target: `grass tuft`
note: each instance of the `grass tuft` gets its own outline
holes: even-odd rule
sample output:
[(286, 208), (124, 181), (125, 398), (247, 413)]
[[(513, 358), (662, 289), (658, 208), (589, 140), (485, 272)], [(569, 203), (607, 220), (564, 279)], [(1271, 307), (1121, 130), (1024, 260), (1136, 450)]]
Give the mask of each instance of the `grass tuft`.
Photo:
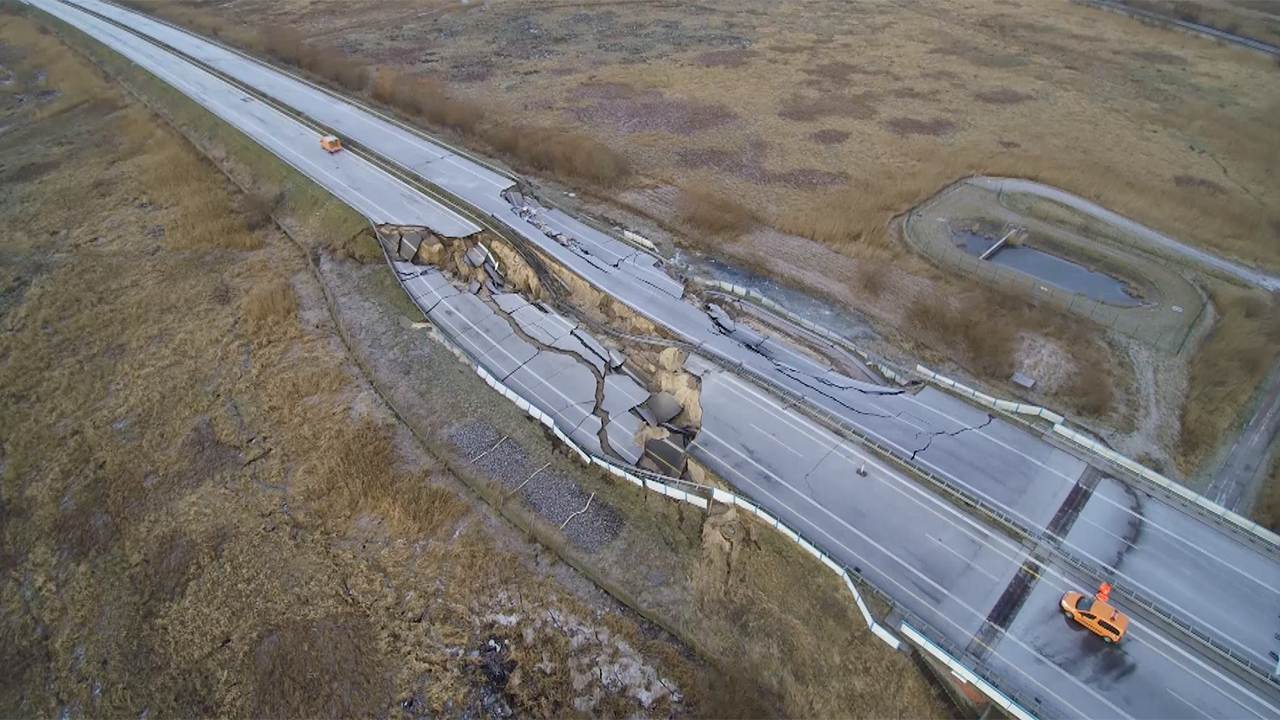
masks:
[(279, 194), (269, 196), (252, 193), (241, 196), (240, 212), (246, 229), (251, 232), (259, 230), (274, 223), (273, 214), (282, 200)]
[(317, 438), (327, 450), (306, 471), (308, 495), (316, 502), (324, 522), (331, 527), (338, 527), (366, 516), (376, 519), (397, 536), (422, 538), (437, 537), (451, 531), (456, 523), (467, 512), (467, 505), (455, 492), (430, 483), (427, 477), (416, 475), (397, 469), (390, 430), (366, 420), (354, 425), (344, 425), (324, 438)]
[(242, 318), (251, 329), (258, 330), (277, 324), (293, 316), (299, 307), (296, 293), (288, 280), (281, 278), (255, 286), (248, 294), (242, 304)]
[(963, 354), (962, 362), (970, 369), (990, 378), (1007, 379), (1013, 371), (1017, 340), (1016, 327), (1001, 312), (983, 302), (982, 293), (969, 293), (956, 298), (937, 296), (915, 298), (907, 308), (905, 319), (909, 327), (919, 335), (936, 340), (951, 340), (947, 345), (955, 347)]
[(253, 657), (255, 686), (254, 714), (261, 717), (296, 717), (319, 718), (371, 717), (382, 715), (390, 703), (390, 679), (385, 658), (378, 648), (374, 630), (364, 618), (353, 615), (287, 623), (264, 631), (258, 639)]
[(283, 62), (313, 73), (334, 83), (349, 91), (361, 91), (368, 85), (368, 73), (364, 65), (335, 49), (313, 47), (301, 31), (294, 27), (278, 25), (270, 25), (261, 29), (257, 39), (256, 48)]

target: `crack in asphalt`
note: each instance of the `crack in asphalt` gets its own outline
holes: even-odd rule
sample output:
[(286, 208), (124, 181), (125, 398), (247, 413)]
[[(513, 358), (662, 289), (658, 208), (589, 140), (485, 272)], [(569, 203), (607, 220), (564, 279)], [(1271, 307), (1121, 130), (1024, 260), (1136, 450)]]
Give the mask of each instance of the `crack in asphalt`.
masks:
[[(903, 411), (891, 414), (874, 412), (858, 408), (848, 404), (838, 396), (823, 391), (819, 388), (812, 385), (808, 386), (854, 413), (862, 416), (893, 420), (899, 419)], [(785, 374), (796, 379), (801, 379), (797, 376), (812, 378), (815, 382), (833, 387), (840, 387), (816, 377), (799, 371), (784, 364), (774, 361), (775, 365)], [(855, 387), (839, 389), (850, 390), (869, 396), (878, 396), (884, 394), (868, 392)]]
[(803, 476), (803, 480), (809, 491), (810, 498), (816, 500), (816, 494), (809, 480), (810, 475), (833, 453), (840, 443), (834, 443), (816, 464)]
[[(500, 308), (493, 307), (495, 314), (506, 321), (513, 333), (540, 352), (547, 352), (568, 357), (577, 363), (584, 366), (590, 371), (595, 382), (595, 398), (589, 414), (601, 420), (600, 429), (595, 433), (603, 451), (617, 458), (622, 459), (621, 455), (613, 449), (607, 438), (606, 428), (610, 421), (609, 413), (602, 408), (605, 389), (604, 376), (595, 365), (588, 361), (575, 351), (558, 348), (548, 345), (526, 333), (516, 320)], [(555, 412), (559, 414), (575, 405), (584, 405), (588, 403), (571, 401)], [(588, 345), (579, 338), (579, 342), (586, 351), (596, 354)], [(512, 373), (537, 357), (536, 353), (530, 360), (522, 363)], [(575, 326), (570, 335), (581, 330)], [(580, 428), (585, 419), (573, 429)]]
[(1131, 497), (1130, 512), (1130, 517), (1126, 525), (1124, 534), (1121, 538), (1121, 545), (1116, 554), (1115, 558), (1109, 565), (1109, 569), (1114, 573), (1118, 572), (1127, 554), (1136, 547), (1145, 527), (1145, 518), (1143, 514), (1143, 507), (1142, 496), (1126, 484), (1122, 486), (1124, 492)]
[(938, 431), (926, 433), (917, 433), (916, 436), (927, 435), (927, 439), (923, 447), (913, 450), (910, 457), (912, 461), (916, 460), (918, 454), (927, 451), (930, 447), (934, 438), (944, 435), (955, 437), (966, 432), (980, 430), (991, 424), (995, 420), (994, 416), (988, 413), (987, 420), (979, 425), (961, 428), (954, 431)]

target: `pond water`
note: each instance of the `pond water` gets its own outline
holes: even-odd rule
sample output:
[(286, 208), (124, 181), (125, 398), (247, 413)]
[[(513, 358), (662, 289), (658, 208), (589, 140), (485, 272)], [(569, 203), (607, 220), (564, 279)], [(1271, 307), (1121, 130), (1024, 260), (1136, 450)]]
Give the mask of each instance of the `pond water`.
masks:
[[(1131, 307), (1141, 305), (1143, 301), (1129, 293), (1124, 282), (1106, 273), (1095, 271), (1057, 256), (1030, 247), (1005, 245), (986, 261), (1016, 270), (1072, 293), (1079, 294), (1099, 302)], [(958, 231), (952, 230), (953, 243), (969, 255), (979, 256), (995, 244), (999, 239), (969, 231)]]

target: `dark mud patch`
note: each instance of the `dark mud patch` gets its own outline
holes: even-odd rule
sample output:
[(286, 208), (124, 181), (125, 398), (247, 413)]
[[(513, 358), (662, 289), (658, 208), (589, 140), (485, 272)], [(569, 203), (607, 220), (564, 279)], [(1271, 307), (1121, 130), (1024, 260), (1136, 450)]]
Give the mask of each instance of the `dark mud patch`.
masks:
[(773, 52), (785, 55), (790, 55), (811, 52), (817, 48), (813, 45), (793, 44), (780, 44), (771, 46), (767, 48)]
[(1185, 57), (1168, 52), (1143, 50), (1145, 51), (1132, 51), (1128, 54), (1135, 58), (1152, 64), (1183, 67), (1189, 64)]
[(921, 91), (911, 86), (895, 88), (890, 94), (894, 97), (900, 99), (922, 100), (929, 101), (937, 101), (939, 94), (938, 90)]
[(141, 588), (145, 608), (158, 610), (158, 602), (171, 602), (182, 596), (191, 578), (191, 570), (199, 555), (199, 546), (184, 534), (174, 532), (161, 538), (150, 553), (146, 555), (142, 569)]
[(1191, 188), (1202, 189), (1214, 195), (1220, 195), (1225, 193), (1226, 189), (1221, 185), (1209, 179), (1197, 176), (1183, 174), (1174, 176), (1173, 180), (1175, 185), (1180, 188)]
[(1029, 64), (1030, 60), (1022, 54), (1012, 53), (994, 53), (984, 47), (972, 45), (958, 41), (949, 43), (929, 49), (930, 54), (956, 57), (961, 58), (976, 66), (990, 68), (1009, 68), (1022, 67)]
[(211, 420), (206, 416), (201, 416), (195, 421), (194, 425), (182, 442), (182, 452), (188, 461), (192, 480), (196, 482), (202, 481), (239, 465), (240, 450), (219, 440)]
[[(109, 499), (103, 485), (97, 484), (80, 492), (73, 491), (60, 502), (55, 529), (58, 547), (63, 555), (76, 562), (95, 557), (108, 550), (117, 536), (117, 524), (107, 509)], [(89, 482), (96, 482), (102, 479), (95, 477)]]
[(909, 117), (899, 117), (888, 120), (885, 124), (888, 129), (899, 135), (911, 135), (942, 136), (952, 131), (955, 127), (954, 123), (945, 119), (924, 119)]
[(858, 64), (841, 61), (823, 63), (801, 70), (810, 77), (805, 83), (812, 87), (843, 87), (852, 84), (854, 76), (875, 77), (886, 77), (897, 80), (898, 76), (891, 71), (883, 68), (873, 68)]
[(448, 72), (448, 80), (452, 83), (472, 83), (485, 82), (492, 77), (494, 70), (492, 63), (488, 57), (483, 58), (471, 58), (452, 64)]
[(571, 93), (574, 98), (595, 100), (591, 104), (565, 110), (566, 114), (577, 122), (607, 124), (623, 132), (633, 133), (659, 131), (680, 135), (688, 135), (737, 123), (739, 116), (726, 106), (681, 99), (668, 98), (656, 90), (639, 90), (627, 83), (594, 83), (578, 87)]
[(266, 630), (260, 635), (253, 656), (255, 682), (253, 715), (261, 717), (372, 717), (384, 715), (391, 702), (391, 684), (386, 662), (378, 647), (375, 633), (365, 618), (353, 615), (295, 622)]
[(727, 151), (707, 148), (683, 149), (677, 151), (676, 158), (681, 167), (689, 169), (712, 169), (763, 185), (785, 185), (798, 188), (815, 188), (841, 185), (848, 182), (849, 174), (842, 172), (831, 172), (810, 168), (798, 168), (782, 171), (772, 171), (766, 168), (764, 163), (768, 152), (768, 143), (758, 140), (747, 144), (740, 151)]
[(1000, 88), (973, 93), (976, 100), (987, 104), (1002, 105), (1011, 105), (1026, 102), (1034, 99), (1034, 95), (1020, 92), (1011, 88), (1004, 87)]
[(694, 59), (699, 66), (708, 67), (742, 67), (761, 54), (758, 51), (740, 48), (731, 48), (733, 49), (718, 50), (703, 52)]
[(829, 93), (807, 98), (799, 95), (793, 95), (784, 101), (777, 114), (780, 118), (801, 122), (811, 122), (827, 117), (838, 117), (854, 119), (872, 119), (878, 114), (877, 103), (880, 97), (878, 93), (871, 92), (861, 93)]
[(573, 88), (569, 93), (571, 98), (577, 100), (614, 100), (631, 99), (638, 95), (641, 91), (629, 83), (606, 81), (585, 83)]
[(933, 70), (919, 74), (922, 79), (929, 79), (955, 81), (961, 80), (962, 76), (958, 73), (950, 70)]
[(812, 133), (807, 136), (807, 139), (817, 144), (824, 145), (838, 145), (843, 143), (848, 140), (851, 135), (851, 132), (835, 129), (824, 129)]
[(7, 183), (24, 183), (31, 182), (57, 169), (62, 163), (58, 160), (44, 160), (26, 164), (10, 171), (0, 171), (0, 181)]

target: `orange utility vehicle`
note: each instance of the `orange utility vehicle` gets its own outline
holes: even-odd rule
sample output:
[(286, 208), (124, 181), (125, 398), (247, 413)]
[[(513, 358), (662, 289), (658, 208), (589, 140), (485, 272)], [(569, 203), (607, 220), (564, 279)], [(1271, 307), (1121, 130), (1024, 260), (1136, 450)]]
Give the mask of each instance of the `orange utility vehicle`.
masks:
[(342, 149), (341, 143), (338, 137), (330, 135), (321, 137), (320, 142), (320, 146), (325, 150), (332, 154), (337, 152)]
[(1066, 592), (1059, 603), (1066, 616), (1082, 625), (1109, 643), (1115, 643), (1121, 640), (1125, 633), (1130, 619), (1110, 605), (1108, 601), (1111, 586), (1105, 582), (1100, 585), (1097, 593), (1092, 597), (1073, 591)]

